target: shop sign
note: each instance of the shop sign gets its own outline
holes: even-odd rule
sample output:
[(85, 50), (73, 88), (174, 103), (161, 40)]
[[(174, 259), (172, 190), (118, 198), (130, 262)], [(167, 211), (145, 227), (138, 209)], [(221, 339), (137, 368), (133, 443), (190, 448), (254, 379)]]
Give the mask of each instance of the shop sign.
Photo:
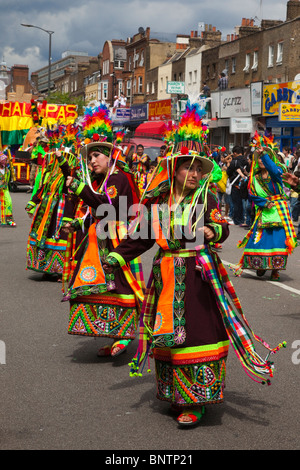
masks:
[(148, 103), (148, 119), (149, 121), (153, 121), (170, 120), (172, 116), (172, 103), (171, 99), (167, 99), (169, 100), (162, 100), (151, 102)]
[(252, 82), (250, 86), (251, 94), (251, 114), (254, 115), (261, 115), (262, 113), (262, 104), (263, 86), (263, 82)]
[(169, 81), (167, 83), (167, 93), (170, 94), (185, 94), (185, 82)]
[(294, 82), (280, 83), (281, 84), (264, 85), (263, 102), (263, 116), (272, 116), (279, 115), (280, 104), (284, 103), (287, 104), (300, 104), (300, 81), (292, 81)]
[(243, 89), (238, 89), (228, 90), (220, 92), (220, 112), (219, 117), (223, 118), (240, 117), (247, 117), (251, 116), (251, 111), (250, 88), (245, 88)]
[(231, 118), (230, 121), (230, 132), (231, 134), (242, 133), (247, 133), (252, 134), (253, 132), (253, 121), (252, 117), (246, 117), (244, 118)]
[(131, 116), (130, 108), (118, 108), (115, 110), (115, 114), (112, 116), (113, 122), (120, 123), (129, 121)]
[(130, 120), (133, 121), (146, 121), (147, 119), (147, 104), (143, 104), (139, 105), (135, 105), (130, 108)]
[(284, 122), (291, 122), (300, 121), (300, 104), (295, 104), (281, 103), (279, 107), (279, 121)]

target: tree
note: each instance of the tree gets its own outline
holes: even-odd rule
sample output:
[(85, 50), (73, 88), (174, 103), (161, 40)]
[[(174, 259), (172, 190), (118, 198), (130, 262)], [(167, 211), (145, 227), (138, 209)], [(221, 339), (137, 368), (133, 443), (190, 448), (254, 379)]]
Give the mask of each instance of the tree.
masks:
[(78, 116), (82, 115), (84, 111), (83, 107), (85, 106), (84, 99), (80, 97), (73, 97), (67, 93), (56, 92), (52, 92), (47, 98), (47, 102), (49, 103), (58, 104), (73, 104), (77, 105), (77, 110)]

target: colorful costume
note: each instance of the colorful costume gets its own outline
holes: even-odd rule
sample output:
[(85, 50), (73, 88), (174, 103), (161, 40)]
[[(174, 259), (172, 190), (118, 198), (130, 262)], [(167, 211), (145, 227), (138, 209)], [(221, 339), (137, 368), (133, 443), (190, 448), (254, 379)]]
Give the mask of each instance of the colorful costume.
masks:
[(150, 165), (150, 159), (148, 155), (146, 154), (141, 155), (141, 156), (136, 153), (135, 152), (132, 156), (132, 164), (131, 168), (134, 174), (134, 176), (135, 180), (140, 192), (140, 196), (143, 193), (147, 185), (148, 174)]
[(65, 208), (66, 200), (70, 197), (65, 186), (65, 180), (69, 173), (69, 168), (77, 166), (77, 156), (66, 152), (62, 154), (62, 159), (60, 164), (56, 155), (54, 152), (50, 152), (46, 157), (48, 161), (46, 169), (43, 176), (41, 187), (28, 203), (25, 209), (28, 213), (34, 215), (29, 235), (27, 249), (27, 269), (48, 274), (53, 274), (62, 275), (63, 270), (67, 239), (67, 235), (60, 232), (62, 222), (62, 218), (65, 213)]
[[(74, 179), (69, 189), (85, 203), (78, 206), (77, 217), (88, 213), (88, 217), (82, 220), (80, 232), (70, 237), (70, 249), (73, 255), (68, 257), (70, 264), (66, 269), (66, 273), (69, 277), (69, 284), (64, 296), (64, 301), (70, 300), (70, 310), (68, 334), (114, 338), (120, 340), (131, 340), (135, 338), (136, 330), (138, 323), (141, 303), (144, 295), (143, 290), (144, 284), (139, 260), (134, 260), (115, 275), (105, 275), (102, 265), (107, 255), (114, 247), (118, 245), (127, 232), (127, 215), (131, 206), (139, 202), (138, 191), (132, 174), (122, 157), (120, 150), (113, 146), (112, 142), (101, 142), (101, 135), (97, 134), (93, 128), (94, 124), (89, 122), (89, 117), (92, 122), (95, 115), (99, 116), (95, 120), (100, 133), (101, 128), (100, 124), (103, 120), (103, 132), (111, 138), (107, 107), (101, 106), (92, 112), (88, 109), (83, 133), (89, 134), (88, 130), (91, 124), (91, 137), (95, 137), (99, 141), (85, 140), (86, 145), (82, 151), (83, 156), (87, 158), (89, 147), (101, 148), (101, 152), (108, 156), (109, 165), (107, 174), (94, 175), (92, 182), (89, 173), (83, 161), (83, 182)], [(107, 220), (105, 216), (106, 210), (113, 215)], [(104, 213), (98, 213), (103, 209)]]
[[(263, 274), (265, 270), (277, 271), (286, 269), (287, 259), (297, 244), (297, 238), (291, 218), (289, 208), (282, 181), (282, 174), (285, 171), (270, 148), (265, 153), (261, 155), (261, 160), (268, 173), (266, 180), (262, 176), (262, 172), (258, 164), (256, 153), (254, 154), (248, 189), (250, 200), (254, 202), (255, 206), (255, 218), (252, 226), (243, 241), (237, 246), (245, 249), (242, 257), (236, 270), (237, 275), (241, 273), (242, 269), (252, 269), (257, 271), (258, 275)], [(272, 208), (267, 208), (270, 203), (274, 204)]]
[[(148, 234), (154, 233), (154, 239), (150, 236), (136, 239), (129, 237), (110, 253), (107, 262), (113, 267), (122, 266), (135, 256), (151, 248), (155, 242), (159, 245), (159, 250), (155, 257), (142, 308), (140, 328), (140, 340), (138, 350), (131, 364), (131, 375), (140, 375), (146, 365), (147, 356), (151, 348), (155, 363), (157, 390), (157, 398), (182, 407), (193, 407), (222, 402), (226, 371), (226, 361), (230, 342), (247, 373), (257, 381), (268, 381), (272, 373), (272, 367), (268, 360), (261, 359), (256, 352), (251, 339), (252, 332), (245, 318), (238, 298), (221, 261), (212, 249), (214, 243), (223, 241), (229, 236), (228, 225), (219, 212), (216, 199), (209, 190), (210, 180), (213, 164), (199, 149), (199, 142), (195, 142), (196, 152), (183, 145), (176, 147), (180, 152), (168, 157), (158, 166), (156, 174), (143, 197), (143, 202), (148, 210), (145, 215), (137, 219), (137, 226), (142, 229), (144, 225), (148, 226)], [(199, 186), (188, 194), (174, 210), (173, 190), (174, 176), (181, 159), (188, 157), (192, 161), (199, 159), (202, 163), (202, 170), (206, 175)], [(199, 244), (196, 234), (202, 223), (213, 231), (214, 237), (209, 243), (205, 239)], [(198, 109), (188, 104), (185, 118), (195, 119), (190, 115)], [(202, 124), (197, 121), (197, 138), (202, 131)], [(275, 352), (267, 344), (255, 336), (270, 352)]]
[(15, 227), (16, 225), (13, 218), (12, 207), (12, 202), (9, 190), (10, 173), (11, 169), (8, 156), (1, 152), (0, 155), (0, 225), (2, 226)]

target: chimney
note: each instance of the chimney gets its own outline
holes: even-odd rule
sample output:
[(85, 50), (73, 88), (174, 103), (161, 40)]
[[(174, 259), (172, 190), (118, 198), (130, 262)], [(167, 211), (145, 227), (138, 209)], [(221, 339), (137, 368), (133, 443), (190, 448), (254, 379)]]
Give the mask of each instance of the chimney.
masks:
[(289, 21), (294, 19), (300, 16), (300, 4), (299, 0), (289, 0), (287, 3), (287, 8), (286, 21)]

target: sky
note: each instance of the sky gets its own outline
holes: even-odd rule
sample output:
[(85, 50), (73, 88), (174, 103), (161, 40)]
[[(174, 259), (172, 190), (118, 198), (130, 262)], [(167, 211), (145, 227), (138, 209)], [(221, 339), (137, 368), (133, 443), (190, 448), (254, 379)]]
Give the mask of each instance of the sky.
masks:
[(210, 24), (222, 33), (222, 39), (234, 32), (235, 27), (241, 24), (242, 18), (253, 18), (259, 27), (261, 19), (275, 19), (286, 20), (286, 0), (249, 0), (245, 2), (238, 0), (180, 0), (39, 0), (0, 0), (0, 61), (4, 60), (8, 67), (18, 64), (29, 66), (29, 74), (48, 65), (49, 49), (49, 34), (36, 28), (22, 27), (21, 23), (34, 25), (49, 31), (55, 31), (52, 35), (52, 63), (62, 58), (62, 53), (69, 50), (85, 52), (92, 56), (96, 56), (102, 51), (105, 40), (120, 39), (125, 40), (137, 33), (139, 28), (150, 28), (152, 37), (157, 33), (174, 37), (178, 34), (188, 34), (192, 31), (197, 31), (201, 23)]

